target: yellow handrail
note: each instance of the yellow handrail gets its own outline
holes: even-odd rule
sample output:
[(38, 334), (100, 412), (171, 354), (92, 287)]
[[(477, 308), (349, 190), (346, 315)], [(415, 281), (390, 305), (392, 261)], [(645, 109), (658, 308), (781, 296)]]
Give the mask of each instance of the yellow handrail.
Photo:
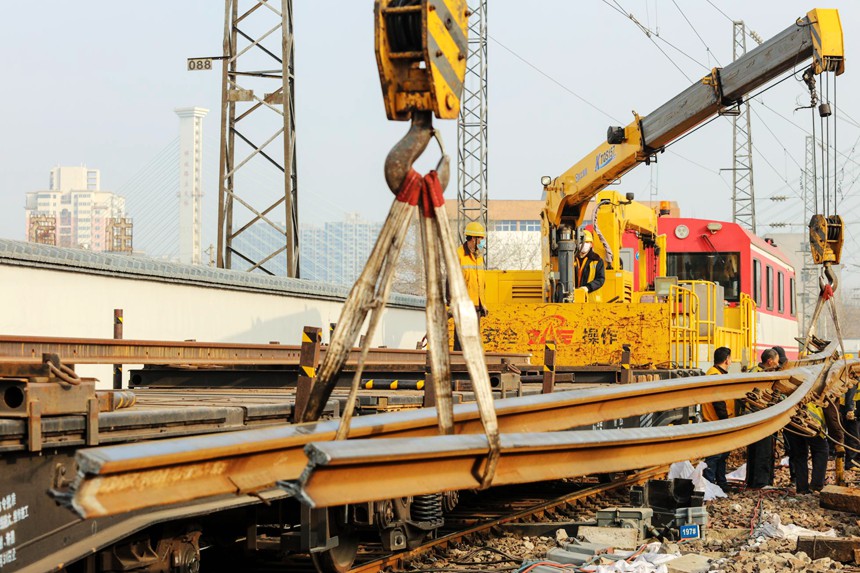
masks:
[(699, 319), (699, 298), (693, 291), (688, 288), (672, 285), (669, 293), (670, 315), (670, 341), (672, 360), (679, 368), (698, 368)]

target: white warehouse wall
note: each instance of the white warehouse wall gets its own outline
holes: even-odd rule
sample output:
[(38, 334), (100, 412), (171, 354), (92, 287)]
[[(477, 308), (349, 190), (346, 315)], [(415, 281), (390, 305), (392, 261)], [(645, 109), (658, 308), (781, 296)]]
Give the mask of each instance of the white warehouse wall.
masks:
[[(216, 285), (189, 284), (142, 276), (123, 276), (81, 268), (51, 268), (44, 263), (15, 260), (5, 257), (0, 243), (0, 300), (6, 301), (0, 317), (0, 334), (12, 335), (99, 338), (113, 338), (113, 309), (124, 309), (124, 339), (137, 339), (181, 341), (191, 339), (203, 342), (230, 342), (300, 344), (303, 326), (323, 327), (323, 341), (328, 342), (328, 324), (339, 320), (342, 300), (326, 300), (301, 294), (259, 292)], [(425, 332), (424, 309), (420, 307), (421, 299), (408, 296), (408, 302), (386, 310), (372, 345), (394, 348), (414, 348)], [(99, 377), (101, 388), (112, 381), (111, 367), (79, 366), (78, 370), (82, 375)], [(240, 273), (216, 270), (214, 272), (243, 277)], [(132, 256), (115, 259), (133, 260)]]

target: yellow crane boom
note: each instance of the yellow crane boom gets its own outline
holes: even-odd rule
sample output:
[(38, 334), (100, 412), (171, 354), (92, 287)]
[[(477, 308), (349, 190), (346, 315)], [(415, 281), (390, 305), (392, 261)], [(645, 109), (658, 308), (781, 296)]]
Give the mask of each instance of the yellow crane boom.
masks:
[(782, 32), (724, 68), (717, 68), (645, 117), (634, 113), (634, 121), (625, 127), (612, 126), (608, 129), (606, 141), (559, 176), (542, 178), (546, 198), (542, 219), (542, 253), (545, 300), (564, 300), (572, 291), (572, 277), (567, 275), (571, 266), (567, 260), (585, 217), (587, 204), (598, 193), (640, 163), (647, 163), (666, 146), (719, 112), (741, 102), (747, 94), (797, 65), (812, 58), (810, 73), (834, 72), (837, 76), (844, 71), (844, 54), (842, 29), (838, 11), (834, 9), (814, 9)]
[(646, 162), (667, 145), (722, 110), (740, 103), (745, 95), (811, 57), (814, 73), (834, 72), (838, 75), (844, 71), (843, 35), (838, 11), (834, 9), (814, 9), (788, 28), (724, 68), (714, 68), (712, 72), (646, 116), (635, 115), (634, 121), (625, 127), (612, 126), (608, 129), (607, 140), (558, 177), (543, 182), (548, 196), (544, 214), (549, 223), (556, 226), (570, 215), (577, 226), (583, 222), (585, 204), (601, 190), (640, 163)]

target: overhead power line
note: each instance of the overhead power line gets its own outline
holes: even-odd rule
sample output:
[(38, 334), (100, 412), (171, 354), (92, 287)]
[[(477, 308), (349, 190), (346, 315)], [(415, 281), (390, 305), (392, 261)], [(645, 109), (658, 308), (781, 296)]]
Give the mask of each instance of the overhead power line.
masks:
[(709, 68), (679, 48), (675, 46), (655, 33), (640, 22), (632, 13), (628, 12), (615, 0), (613, 0), (614, 6), (607, 0), (602, 1), (612, 9), (624, 16), (636, 25), (654, 45), (685, 78), (690, 82), (694, 81), (687, 74), (657, 43), (654, 38), (659, 39), (686, 57), (705, 69), (709, 71)]
[[(760, 100), (755, 101), (787, 122), (794, 127), (801, 131), (806, 135), (812, 136), (811, 132), (799, 125), (795, 122), (778, 111), (772, 108)], [(860, 162), (840, 151), (831, 147), (831, 151), (842, 157), (847, 161), (855, 165), (860, 166)]]
[(624, 123), (619, 120), (578, 94), (568, 87), (535, 65), (501, 42), (491, 35), (488, 37), (495, 43), (534, 70), (582, 102), (617, 123)]
[(712, 52), (707, 44), (683, 11), (676, 1), (672, 0), (674, 5), (678, 10), (681, 15), (688, 24), (705, 48), (707, 53), (708, 53), (709, 57), (713, 56), (718, 66), (722, 67), (722, 65), (717, 58)]
[[(714, 8), (724, 17), (730, 22), (734, 23), (737, 19), (732, 18), (728, 15), (710, 0), (707, 0), (708, 4), (709, 4)], [(763, 41), (759, 34), (758, 34), (753, 30), (747, 30), (746, 34), (760, 45), (764, 42)]]

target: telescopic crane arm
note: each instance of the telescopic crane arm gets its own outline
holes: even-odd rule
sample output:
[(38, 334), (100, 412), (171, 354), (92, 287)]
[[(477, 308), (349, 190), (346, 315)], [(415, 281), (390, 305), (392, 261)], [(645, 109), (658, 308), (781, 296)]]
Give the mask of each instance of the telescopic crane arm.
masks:
[(635, 115), (634, 121), (625, 127), (610, 126), (605, 142), (557, 178), (544, 182), (547, 198), (544, 214), (550, 225), (558, 226), (569, 216), (571, 225), (578, 226), (583, 222), (586, 204), (600, 191), (640, 163), (647, 162), (667, 145), (724, 109), (740, 103), (745, 95), (799, 64), (812, 58), (812, 68), (815, 74), (834, 72), (839, 76), (844, 70), (842, 29), (837, 9), (814, 9), (785, 30), (724, 68), (714, 68), (712, 72), (646, 116)]
[(668, 145), (723, 110), (740, 103), (747, 94), (811, 58), (812, 62), (808, 72), (815, 74), (830, 72), (840, 75), (844, 70), (843, 34), (838, 11), (834, 9), (814, 9), (788, 28), (724, 68), (714, 68), (712, 72), (646, 116), (640, 116), (634, 112), (634, 121), (625, 127), (610, 126), (607, 133), (607, 140), (557, 178), (544, 177), (545, 204), (542, 219), (543, 242), (542, 249), (545, 301), (565, 301), (573, 289), (570, 259), (579, 229), (583, 225), (589, 201), (623, 175), (642, 162), (647, 163)]

